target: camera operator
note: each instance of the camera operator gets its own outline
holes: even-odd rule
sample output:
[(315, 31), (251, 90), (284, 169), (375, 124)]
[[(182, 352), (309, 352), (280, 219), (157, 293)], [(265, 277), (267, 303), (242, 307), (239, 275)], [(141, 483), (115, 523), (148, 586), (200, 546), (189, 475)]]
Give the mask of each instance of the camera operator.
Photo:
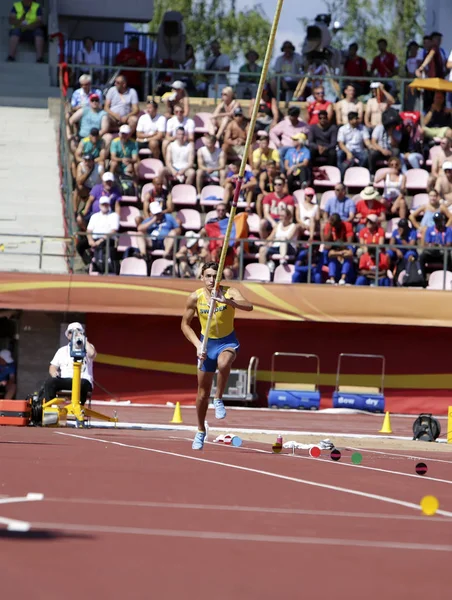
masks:
[[(73, 371), (74, 360), (71, 355), (71, 340), (75, 331), (84, 334), (84, 328), (80, 323), (75, 322), (68, 325), (65, 334), (69, 341), (67, 345), (61, 347), (56, 353), (50, 364), (49, 371), (50, 377), (45, 381), (44, 388), (46, 401), (53, 399), (58, 391), (72, 389)], [(86, 355), (82, 362), (81, 377), (80, 403), (83, 407), (87, 398), (87, 394), (92, 391), (93, 383), (93, 362), (96, 356), (96, 351), (93, 345), (86, 340)]]

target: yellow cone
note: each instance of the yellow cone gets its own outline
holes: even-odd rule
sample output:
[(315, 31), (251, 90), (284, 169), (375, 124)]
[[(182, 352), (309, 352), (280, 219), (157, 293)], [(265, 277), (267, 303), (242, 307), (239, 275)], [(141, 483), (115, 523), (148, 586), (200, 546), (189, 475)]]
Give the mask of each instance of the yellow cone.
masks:
[(175, 408), (172, 420), (171, 419), (170, 423), (177, 424), (182, 424), (183, 422), (181, 412), (180, 402), (177, 402)]
[(389, 411), (386, 411), (382, 427), (379, 433), (391, 434), (392, 432), (390, 420), (390, 415)]

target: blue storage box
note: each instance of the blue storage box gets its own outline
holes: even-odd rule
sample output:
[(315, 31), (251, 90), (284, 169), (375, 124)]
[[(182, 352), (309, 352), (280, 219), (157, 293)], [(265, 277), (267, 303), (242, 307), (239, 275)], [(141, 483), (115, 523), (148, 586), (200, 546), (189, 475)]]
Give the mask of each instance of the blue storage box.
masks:
[(310, 391), (289, 389), (290, 390), (278, 389), (270, 389), (268, 397), (268, 407), (273, 408), (311, 409), (315, 410), (319, 409), (320, 403), (320, 392), (315, 390)]
[(385, 412), (385, 398), (383, 394), (369, 393), (355, 393), (351, 392), (335, 391), (333, 394), (333, 408), (347, 408), (372, 412)]

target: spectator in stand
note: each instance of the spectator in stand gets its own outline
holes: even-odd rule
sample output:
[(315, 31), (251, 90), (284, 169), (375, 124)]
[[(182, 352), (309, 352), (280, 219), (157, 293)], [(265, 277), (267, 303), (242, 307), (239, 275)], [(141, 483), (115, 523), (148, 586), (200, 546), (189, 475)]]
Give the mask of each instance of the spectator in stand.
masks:
[(338, 166), (341, 172), (342, 178), (349, 167), (357, 165), (364, 167), (368, 165), (368, 151), (371, 147), (368, 130), (363, 125), (359, 124), (358, 115), (356, 112), (350, 112), (348, 116), (349, 123), (339, 128), (337, 140), (339, 148), (338, 155)]
[(416, 75), (418, 78), (422, 78), (425, 72), (425, 76), (429, 78), (444, 78), (446, 74), (445, 66), (446, 62), (445, 54), (442, 53), (440, 47), (442, 38), (441, 34), (431, 33), (431, 47), (421, 64), (416, 71)]
[(281, 219), (281, 216), (288, 207), (292, 214), (292, 219), (295, 212), (295, 202), (293, 196), (286, 193), (284, 189), (284, 180), (279, 177), (275, 179), (274, 184), (275, 191), (268, 194), (264, 197), (262, 202), (263, 214), (263, 218), (260, 223), (260, 235), (261, 239), (266, 239), (270, 233)]
[(431, 174), (428, 187), (430, 189), (434, 187), (439, 176), (444, 175), (443, 164), (447, 162), (448, 163), (452, 161), (452, 147), (451, 141), (449, 137), (443, 137), (440, 142), (440, 149), (434, 156), (432, 163), (431, 170)]
[(275, 190), (274, 185), (275, 179), (282, 177), (279, 173), (279, 164), (272, 160), (268, 160), (263, 171), (259, 174), (258, 189), (258, 193), (256, 201), (256, 212), (261, 219), (263, 218), (262, 205), (262, 201), (265, 195), (272, 193)]
[(416, 76), (416, 72), (421, 63), (419, 59), (419, 44), (415, 41), (411, 41), (407, 47), (407, 52), (405, 66), (405, 76), (414, 79)]
[[(229, 219), (226, 209), (226, 205), (221, 201), (216, 207), (216, 216), (211, 218), (206, 222), (204, 227), (201, 231), (201, 236), (209, 238), (208, 244), (208, 248), (210, 255), (210, 259), (216, 261), (219, 257), (222, 250), (225, 234), (228, 224)], [(226, 265), (235, 269), (237, 266), (237, 254), (234, 247), (236, 242), (237, 233), (235, 223), (232, 224), (231, 235), (228, 249), (226, 257)]]
[(336, 123), (338, 127), (348, 124), (348, 116), (350, 112), (356, 112), (358, 115), (358, 121), (361, 125), (363, 121), (363, 114), (364, 112), (363, 103), (356, 98), (356, 87), (352, 84), (348, 84), (344, 90), (344, 98), (335, 104)]
[(443, 47), (442, 48), (443, 34), (441, 33), (436, 31), (431, 33), (432, 43), (433, 47), (438, 47), (443, 62), (444, 68), (446, 67), (447, 59), (447, 54)]
[[(239, 200), (247, 202), (247, 210), (250, 211), (254, 193), (257, 185), (257, 181), (255, 176), (250, 170), (246, 170), (243, 179)], [(225, 203), (227, 206), (232, 199), (235, 189), (239, 171), (239, 162), (234, 162), (229, 165), (229, 169), (226, 173), (224, 188), (224, 198)]]
[(300, 226), (300, 235), (303, 237), (307, 237), (309, 242), (312, 242), (319, 230), (320, 220), (320, 211), (315, 192), (313, 188), (309, 187), (304, 190), (303, 200), (296, 207), (296, 219)]
[(206, 262), (210, 261), (210, 255), (206, 247), (200, 247), (200, 234), (193, 231), (188, 231), (185, 235), (185, 244), (180, 246), (175, 258), (176, 258), (177, 269), (179, 277), (186, 278), (194, 278), (199, 279), (202, 267)]
[(235, 109), (240, 107), (239, 101), (235, 99), (234, 91), (232, 87), (226, 86), (221, 90), (221, 100), (216, 107), (212, 114), (210, 122), (208, 124), (209, 133), (216, 136), (218, 140), (222, 139), (227, 126), (233, 119)]
[(435, 189), (438, 193), (440, 197), (445, 201), (447, 206), (452, 205), (452, 161), (447, 161), (442, 164), (443, 175), (440, 175), (437, 180), (435, 185)]
[(417, 253), (415, 249), (417, 241), (417, 233), (416, 229), (410, 226), (410, 222), (406, 219), (400, 219), (397, 224), (397, 228), (393, 232), (390, 241), (390, 245), (404, 246), (404, 248), (391, 248), (387, 250), (387, 254), (396, 268), (396, 273), (400, 273), (406, 266), (407, 261), (411, 262), (417, 259)]
[(75, 183), (75, 188), (73, 192), (73, 208), (75, 213), (77, 214), (81, 201), (86, 200), (89, 196), (92, 188), (101, 183), (101, 177), (103, 173), (103, 166), (95, 163), (93, 154), (86, 154), (82, 156), (82, 161), (77, 165)]
[(188, 117), (190, 112), (189, 99), (188, 93), (186, 91), (184, 82), (180, 81), (174, 81), (171, 85), (171, 91), (163, 95), (161, 100), (166, 104), (166, 112), (165, 117), (168, 119), (175, 115), (174, 110), (176, 106), (182, 106), (184, 112), (184, 116)]
[(420, 256), (420, 264), (425, 280), (426, 278), (426, 265), (429, 263), (438, 263), (443, 264), (444, 258), (444, 252), (446, 252), (446, 267), (449, 271), (451, 266), (450, 255), (450, 250), (445, 249), (452, 247), (452, 228), (446, 226), (447, 216), (441, 212), (436, 212), (433, 216), (434, 225), (427, 228), (424, 238), (424, 248)]
[(92, 215), (100, 210), (100, 199), (105, 197), (109, 198), (111, 210), (119, 214), (120, 208), (121, 191), (115, 184), (115, 180), (114, 176), (111, 172), (107, 172), (102, 175), (102, 183), (97, 185), (92, 188), (87, 201), (83, 209), (77, 217), (77, 223), (82, 231), (86, 230), (86, 225), (89, 221)]
[(100, 174), (102, 175), (104, 169), (106, 157), (106, 148), (105, 139), (101, 138), (99, 129), (93, 128), (89, 131), (89, 135), (81, 139), (75, 153), (75, 159), (77, 163), (80, 163), (85, 155), (91, 155)]
[(226, 157), (222, 149), (217, 146), (216, 136), (210, 135), (206, 137), (205, 145), (198, 149), (197, 154), (197, 158), (198, 168), (196, 172), (196, 185), (198, 194), (201, 194), (202, 189), (205, 185), (214, 184), (218, 184), (224, 187)]
[(356, 211), (355, 203), (351, 199), (347, 197), (345, 186), (341, 183), (335, 185), (335, 196), (327, 200), (323, 213), (323, 220), (329, 220), (333, 214), (338, 214), (345, 229), (347, 241), (352, 243), (353, 239), (353, 221), (355, 217)]
[(390, 157), (398, 157), (400, 154), (400, 146), (402, 135), (397, 128), (397, 124), (393, 123), (386, 126), (382, 124), (375, 127), (372, 133), (371, 140), (371, 145), (369, 153), (369, 169), (372, 175), (376, 173), (378, 166), (378, 162), (384, 163), (385, 161), (389, 161)]
[(170, 143), (176, 140), (176, 133), (178, 128), (183, 127), (187, 138), (188, 142), (194, 142), (195, 134), (194, 136), (195, 124), (193, 120), (184, 115), (183, 107), (177, 105), (174, 110), (175, 116), (169, 119), (166, 124), (166, 136), (162, 143), (162, 154), (165, 159), (166, 155), (166, 149)]
[(295, 46), (289, 41), (285, 41), (280, 50), (284, 53), (278, 57), (274, 64), (273, 71), (281, 77), (272, 79), (271, 85), (273, 94), (277, 97), (278, 83), (279, 78), (279, 88), (283, 91), (283, 96), (286, 91), (295, 91), (299, 81), (303, 60), (301, 55), (295, 52)]
[(71, 145), (75, 152), (80, 140), (88, 137), (93, 129), (98, 129), (100, 137), (104, 139), (106, 147), (109, 146), (112, 136), (108, 134), (110, 125), (107, 113), (100, 107), (100, 99), (98, 95), (93, 93), (90, 97), (88, 106), (79, 109), (69, 118), (69, 126), (73, 127), (79, 122), (78, 132), (71, 141)]
[(309, 142), (309, 147), (311, 154), (311, 162), (314, 166), (316, 164), (336, 166), (337, 160), (336, 152), (337, 138), (337, 125), (329, 123), (327, 111), (320, 111), (318, 116), (319, 118), (319, 123), (310, 127), (308, 136)]
[(7, 349), (0, 350), (0, 399), (13, 399), (16, 392), (16, 369), (11, 352)]
[(165, 160), (167, 176), (174, 181), (175, 184), (180, 183), (184, 183), (188, 185), (193, 185), (195, 181), (195, 171), (194, 166), (195, 152), (193, 142), (189, 142), (186, 137), (185, 131), (183, 127), (179, 127), (176, 131), (176, 139), (168, 145), (166, 152), (166, 160)]
[[(76, 58), (76, 63), (79, 64), (86, 65), (87, 67), (100, 66), (102, 65), (101, 57), (99, 52), (94, 49), (95, 39), (87, 35), (83, 40), (83, 45), (81, 49), (77, 51)], [(98, 81), (102, 76), (99, 71), (94, 70), (94, 78)], [(90, 71), (88, 68), (82, 70), (86, 73)]]
[(365, 126), (370, 130), (382, 123), (382, 113), (395, 102), (394, 98), (386, 89), (384, 83), (372, 82), (370, 85), (372, 96), (367, 102), (365, 110), (364, 119)]
[(160, 159), (161, 155), (161, 146), (166, 130), (166, 118), (162, 115), (158, 115), (158, 106), (156, 102), (152, 100), (148, 100), (146, 108), (146, 113), (139, 118), (136, 131), (136, 139), (139, 149), (148, 148), (151, 152), (153, 158)]
[[(210, 45), (211, 55), (207, 58), (205, 66), (205, 71), (219, 71), (227, 74), (230, 70), (230, 59), (228, 55), (221, 53), (221, 47), (218, 40), (213, 40)], [(218, 84), (220, 86), (227, 86), (228, 83), (226, 75), (206, 75), (207, 84), (210, 85)]]
[(259, 58), (259, 54), (255, 50), (251, 49), (245, 54), (246, 63), (240, 67), (239, 72), (239, 83), (245, 83), (258, 84), (260, 75), (262, 68), (257, 62)]
[(388, 220), (397, 216), (401, 218), (406, 218), (408, 214), (408, 207), (405, 199), (406, 189), (406, 176), (401, 171), (401, 163), (399, 159), (392, 157), (388, 162), (389, 172), (385, 174), (381, 174), (375, 177), (375, 184), (384, 180), (384, 188), (382, 196), (386, 207), (386, 219)]
[(310, 103), (309, 103), (307, 108), (309, 117), (308, 122), (309, 126), (317, 125), (319, 122), (319, 114), (322, 110), (327, 112), (328, 120), (330, 123), (333, 121), (334, 113), (334, 109), (333, 104), (329, 101), (325, 99), (325, 90), (323, 86), (318, 86), (313, 89), (314, 100)]
[(359, 275), (356, 281), (356, 286), (364, 286), (368, 285), (377, 286), (391, 286), (391, 281), (387, 275), (387, 272), (390, 266), (389, 262), (389, 258), (387, 254), (383, 252), (379, 252), (378, 266), (377, 268), (376, 255), (377, 255), (375, 246), (367, 249), (367, 252), (362, 254), (359, 260)]
[(9, 23), (11, 26), (9, 34), (9, 53), (7, 59), (8, 62), (14, 62), (18, 46), (20, 41), (30, 42), (34, 42), (36, 53), (36, 62), (40, 63), (44, 62), (43, 58), (44, 48), (44, 37), (42, 13), (42, 9), (40, 5), (32, 0), (23, 0), (20, 2), (15, 2), (10, 12), (9, 19)]
[(113, 173), (117, 173), (120, 175), (125, 175), (137, 181), (138, 153), (138, 147), (136, 142), (131, 139), (131, 129), (129, 125), (123, 123), (119, 130), (119, 136), (112, 141), (110, 149), (111, 158), (110, 165), (110, 171)]
[(270, 148), (269, 143), (269, 134), (265, 131), (260, 131), (258, 137), (258, 148), (255, 149), (252, 154), (252, 166), (257, 176), (264, 169), (269, 159), (274, 161), (274, 162), (279, 164), (280, 159), (279, 152), (275, 149)]
[(172, 258), (172, 253), (176, 236), (180, 235), (181, 230), (176, 220), (171, 214), (163, 212), (162, 207), (159, 202), (152, 202), (149, 207), (150, 217), (144, 220), (138, 227), (138, 232), (145, 235), (137, 237), (137, 243), (142, 257), (145, 258), (147, 254), (147, 248), (154, 250), (164, 250), (164, 258)]
[(153, 187), (148, 191), (146, 193), (143, 200), (143, 216), (136, 217), (136, 224), (137, 226), (142, 223), (144, 219), (149, 219), (151, 216), (149, 209), (151, 203), (155, 202), (159, 204), (164, 214), (172, 214), (174, 207), (171, 195), (164, 184), (163, 177), (158, 176), (153, 179)]
[[(87, 237), (88, 245), (95, 254), (97, 248), (102, 247), (106, 247), (108, 243), (110, 247), (110, 257), (112, 260), (115, 256), (115, 246), (116, 238), (108, 236), (118, 232), (120, 223), (118, 213), (112, 212), (110, 199), (106, 197), (101, 197), (99, 201), (99, 211), (92, 214), (87, 227)], [(86, 265), (92, 261), (86, 257), (86, 251), (81, 255)], [(80, 246), (77, 247), (80, 253)]]
[(372, 186), (368, 186), (360, 193), (360, 198), (356, 204), (356, 213), (355, 218), (358, 222), (356, 229), (358, 234), (362, 229), (366, 227), (367, 221), (367, 217), (370, 215), (376, 215), (379, 223), (383, 222), (386, 217), (386, 205), (379, 201), (379, 194)]
[(423, 121), (423, 134), (426, 139), (441, 138), (445, 137), (452, 125), (452, 109), (446, 108), (445, 105), (445, 94), (442, 92), (435, 92), (433, 98), (433, 102)]
[(93, 94), (99, 96), (100, 107), (103, 103), (103, 96), (101, 90), (96, 88), (92, 88), (92, 83), (90, 75), (86, 74), (82, 74), (79, 79), (80, 88), (76, 89), (73, 93), (71, 97), (71, 109), (73, 113), (81, 108), (88, 107), (90, 103), (90, 98)]
[[(147, 61), (145, 53), (139, 50), (139, 38), (135, 36), (130, 38), (128, 47), (125, 48), (120, 51), (115, 58), (114, 64), (118, 66), (126, 66), (134, 68), (145, 68), (147, 65)], [(140, 97), (143, 97), (143, 72), (135, 71), (123, 70), (120, 75), (126, 79), (128, 83)]]
[(337, 244), (327, 245), (323, 251), (324, 259), (328, 266), (328, 275), (327, 284), (335, 284), (344, 285), (347, 283), (352, 283), (354, 279), (353, 258), (353, 249), (344, 245), (349, 239), (346, 225), (341, 219), (339, 214), (333, 213), (325, 225), (323, 233), (323, 238), (326, 244), (329, 242), (337, 242)]
[(377, 41), (379, 53), (373, 60), (370, 69), (371, 74), (375, 74), (382, 78), (391, 78), (398, 74), (399, 65), (397, 57), (393, 54), (387, 51), (388, 44), (386, 39), (382, 38)]
[(366, 219), (366, 227), (360, 230), (359, 235), (359, 241), (362, 246), (375, 245), (383, 245), (385, 241), (385, 234), (384, 230), (381, 226), (377, 214), (369, 214)]
[(287, 116), (274, 127), (270, 131), (270, 139), (279, 152), (280, 158), (280, 169), (284, 171), (284, 165), (285, 155), (289, 148), (294, 146), (292, 136), (298, 133), (309, 134), (309, 126), (299, 118), (300, 114), (300, 109), (294, 106), (289, 108)]
[[(179, 69), (187, 71), (194, 71), (196, 67), (196, 59), (193, 46), (190, 44), (186, 44), (185, 62), (179, 65)], [(184, 82), (187, 90), (191, 92), (195, 92), (196, 88), (194, 82), (194, 75), (192, 73), (185, 75), (180, 75), (180, 79)]]
[[(427, 204), (420, 206), (413, 212), (409, 216), (409, 220), (420, 235), (421, 240), (423, 240), (425, 233), (429, 227), (434, 227), (434, 222), (433, 217), (438, 212), (443, 213), (446, 217), (448, 226), (452, 226), (452, 217), (445, 203), (441, 202), (440, 196), (437, 191), (434, 189), (429, 192), (428, 197), (429, 199)], [(420, 222), (417, 220), (422, 216), (422, 218)]]
[(418, 123), (411, 119), (404, 119), (401, 134), (400, 147), (400, 157), (402, 161), (402, 172), (407, 172), (407, 164), (411, 168), (421, 168), (423, 163), (423, 143), (422, 145), (423, 136)]
[(128, 87), (128, 83), (126, 79), (123, 75), (118, 75), (115, 80), (115, 86), (108, 90), (105, 102), (105, 109), (109, 116), (112, 123), (112, 128), (118, 128), (123, 124), (129, 125), (134, 135), (138, 119), (139, 107), (138, 95), (135, 89)]
[[(452, 81), (452, 50), (451, 50), (446, 63), (446, 68), (449, 72), (448, 79), (451, 83)], [(448, 106), (450, 109), (451, 105), (451, 97), (452, 95), (449, 91), (448, 98)]]
[(225, 132), (223, 150), (228, 160), (230, 157), (237, 158), (242, 158), (244, 154), (246, 141), (249, 125), (243, 114), (242, 108), (238, 107), (233, 111), (233, 119), (227, 126)]
[(300, 187), (305, 187), (311, 182), (310, 151), (307, 145), (307, 136), (303, 133), (297, 133), (292, 138), (295, 145), (287, 151), (284, 162), (285, 170), (287, 176), (289, 192), (293, 194), (294, 190)]
[[(259, 111), (257, 117), (255, 131), (257, 133), (264, 130), (268, 132), (281, 120), (282, 116), (277, 103), (276, 99), (271, 90), (271, 86), (267, 83), (266, 83), (263, 90), (262, 97), (259, 104)], [(254, 106), (255, 100), (254, 98), (250, 100), (248, 115), (248, 118), (251, 118)]]
[(272, 257), (276, 254), (280, 254), (280, 265), (287, 264), (289, 258), (296, 255), (296, 248), (294, 244), (299, 234), (299, 226), (293, 222), (293, 212), (287, 208), (282, 211), (281, 219), (274, 227), (270, 234), (267, 238), (266, 243), (259, 248), (259, 262), (268, 266), (272, 274), (277, 266)]
[[(353, 43), (349, 45), (348, 54), (345, 60), (343, 68), (343, 74), (347, 77), (367, 77), (368, 66), (366, 60), (362, 57), (358, 55), (358, 43)], [(368, 92), (368, 83), (365, 81), (361, 81), (353, 80), (352, 82), (355, 87), (357, 96), (361, 95)]]

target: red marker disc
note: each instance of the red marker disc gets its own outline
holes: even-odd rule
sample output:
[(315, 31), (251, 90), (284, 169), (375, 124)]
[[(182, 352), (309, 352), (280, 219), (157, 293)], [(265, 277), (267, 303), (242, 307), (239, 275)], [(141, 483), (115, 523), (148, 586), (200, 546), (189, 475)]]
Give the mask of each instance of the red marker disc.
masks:
[(311, 448), (310, 447), (309, 453), (311, 457), (318, 458), (321, 454), (321, 449), (315, 446)]

